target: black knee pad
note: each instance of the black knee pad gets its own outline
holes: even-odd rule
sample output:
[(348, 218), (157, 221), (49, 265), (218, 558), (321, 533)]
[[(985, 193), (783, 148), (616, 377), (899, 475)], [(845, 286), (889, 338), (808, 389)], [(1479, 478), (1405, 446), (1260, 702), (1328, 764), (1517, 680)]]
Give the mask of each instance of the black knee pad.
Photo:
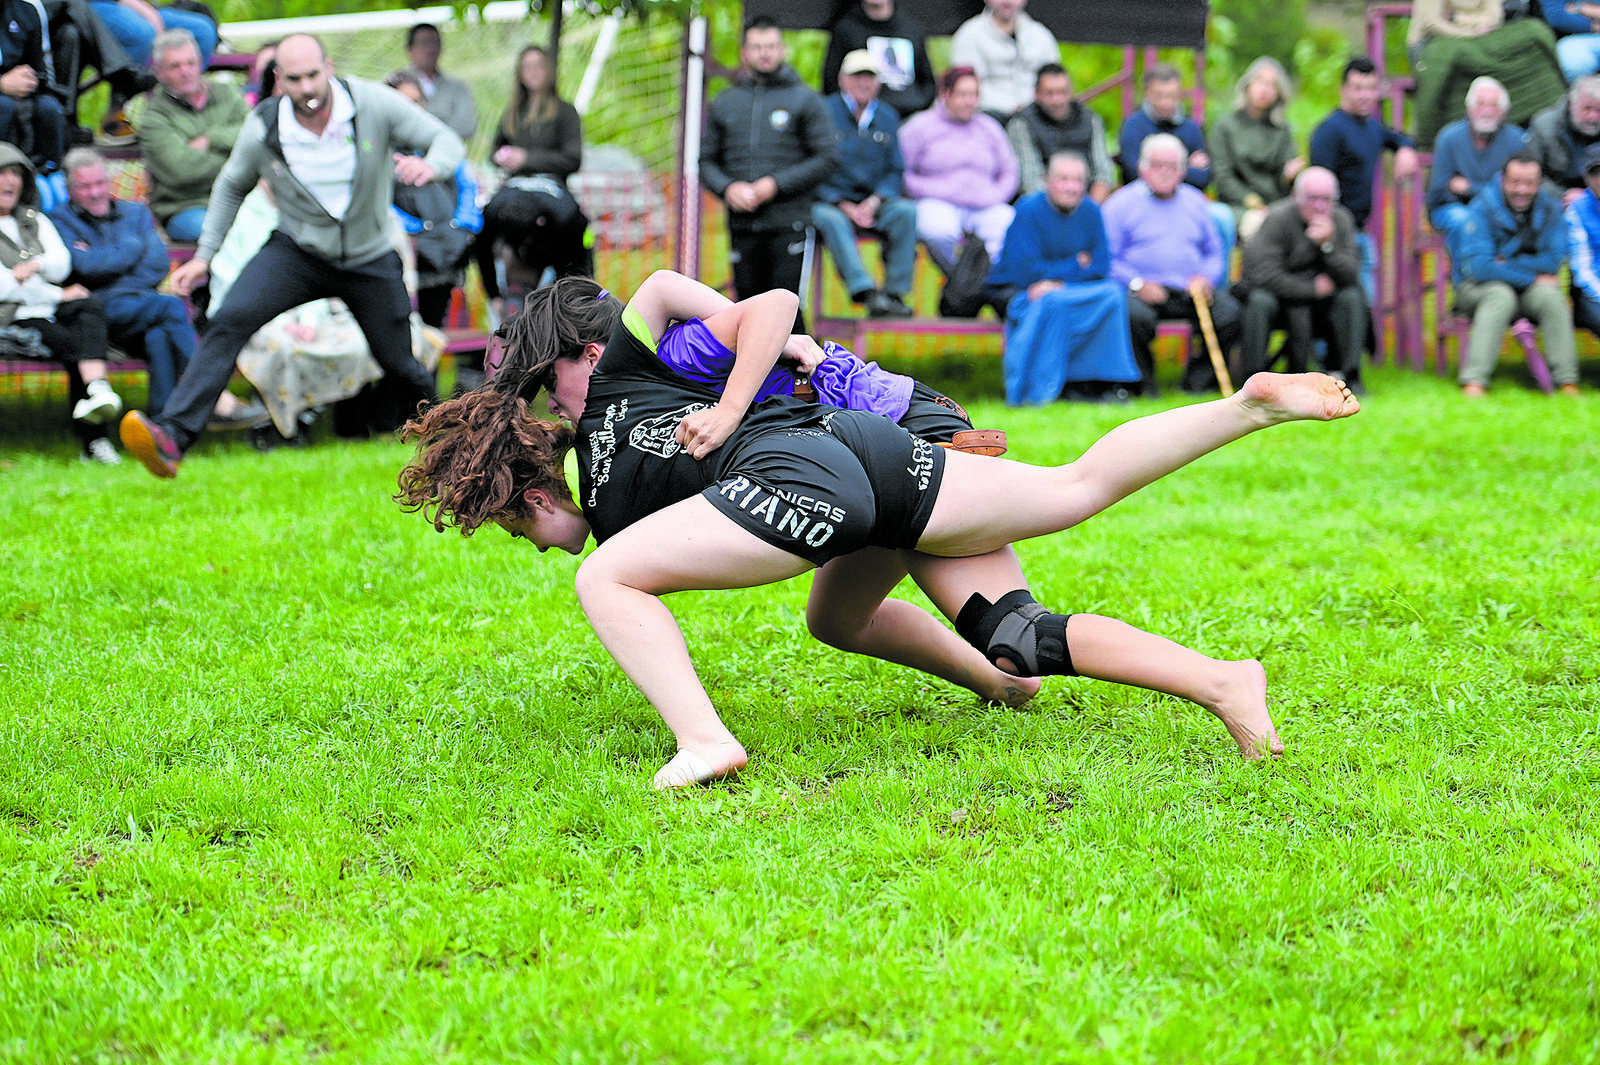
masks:
[(1004, 657), (1025, 677), (1056, 675), (1076, 676), (1066, 638), (1066, 626), (1070, 615), (1049, 613), (1025, 590), (1015, 590), (992, 604), (980, 594), (973, 594), (960, 611), (956, 620), (956, 631), (992, 662)]

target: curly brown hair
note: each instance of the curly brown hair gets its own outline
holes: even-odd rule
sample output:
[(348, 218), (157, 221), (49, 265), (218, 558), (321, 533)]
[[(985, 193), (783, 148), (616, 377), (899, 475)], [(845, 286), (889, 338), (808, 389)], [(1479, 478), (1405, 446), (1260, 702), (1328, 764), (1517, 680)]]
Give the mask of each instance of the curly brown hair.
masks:
[(591, 279), (574, 276), (561, 278), (529, 295), (521, 311), (505, 320), (496, 332), (504, 346), (503, 360), (489, 381), (494, 390), (533, 401), (541, 390), (551, 387), (553, 366), (558, 359), (577, 360), (588, 343), (607, 344), (621, 317), (625, 304)]
[(392, 498), (407, 512), (420, 512), (440, 533), (450, 524), (467, 537), (487, 522), (524, 517), (529, 511), (523, 494), (530, 489), (544, 490), (559, 501), (573, 498), (564, 476), (563, 461), (575, 440), (575, 432), (564, 424), (536, 419), (523, 398), (483, 389), (425, 408), (417, 419), (410, 420), (402, 429), (401, 440), (418, 442), (417, 455), (398, 475), (399, 490)]

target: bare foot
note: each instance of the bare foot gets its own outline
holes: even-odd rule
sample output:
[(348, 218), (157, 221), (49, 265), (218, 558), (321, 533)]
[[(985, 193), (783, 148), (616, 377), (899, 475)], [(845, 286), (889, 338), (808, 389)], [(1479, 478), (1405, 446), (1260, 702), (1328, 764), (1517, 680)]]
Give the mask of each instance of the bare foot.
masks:
[(1578, 385), (1574, 383), (1565, 383), (1559, 387), (1559, 393), (1563, 395), (1576, 397), (1582, 394)]
[(1269, 755), (1276, 757), (1282, 754), (1283, 746), (1277, 735), (1266, 704), (1266, 679), (1263, 666), (1256, 659), (1225, 663), (1226, 676), (1214, 697), (1202, 705), (1220, 719), (1237, 744), (1243, 757), (1250, 761)]
[(1353, 415), (1360, 410), (1360, 404), (1347, 385), (1330, 376), (1320, 373), (1288, 374), (1257, 373), (1249, 378), (1236, 397), (1265, 425), (1298, 420), (1320, 420), (1329, 421)]
[(974, 689), (981, 698), (1011, 708), (1019, 708), (1031, 700), (1042, 687), (1042, 680), (1038, 678), (1026, 678), (1014, 676), (997, 669), (992, 682)]
[(655, 790), (682, 788), (697, 784), (708, 783), (734, 776), (748, 763), (746, 750), (735, 740), (699, 750), (680, 748), (676, 755), (655, 774), (653, 785)]
[(1486, 387), (1480, 384), (1472, 383), (1463, 384), (1461, 391), (1464, 398), (1471, 399), (1476, 399), (1485, 397), (1487, 393)]

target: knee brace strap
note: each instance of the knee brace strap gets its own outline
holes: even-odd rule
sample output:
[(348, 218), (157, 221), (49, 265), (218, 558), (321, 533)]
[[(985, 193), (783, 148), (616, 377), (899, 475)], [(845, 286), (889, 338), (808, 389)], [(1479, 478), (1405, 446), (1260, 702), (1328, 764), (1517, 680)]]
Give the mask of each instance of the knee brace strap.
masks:
[(1021, 676), (1076, 675), (1066, 637), (1066, 625), (1070, 615), (1049, 613), (1025, 590), (1015, 590), (992, 604), (981, 595), (974, 593), (960, 611), (956, 620), (957, 632), (993, 662), (1004, 657), (1013, 664)]

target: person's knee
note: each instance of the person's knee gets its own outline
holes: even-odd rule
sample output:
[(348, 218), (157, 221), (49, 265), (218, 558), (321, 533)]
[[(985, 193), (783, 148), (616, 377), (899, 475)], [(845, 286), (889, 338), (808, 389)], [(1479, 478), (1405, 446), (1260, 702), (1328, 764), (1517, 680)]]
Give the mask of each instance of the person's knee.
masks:
[(849, 652), (862, 646), (864, 630), (862, 620), (853, 616), (846, 616), (840, 611), (812, 602), (807, 605), (806, 622), (808, 632), (816, 639), (830, 647)]
[(1025, 588), (1005, 594), (994, 604), (975, 592), (959, 612), (955, 624), (958, 633), (997, 666), (1002, 659), (1008, 663), (1016, 676), (1077, 675), (1067, 641), (1067, 627), (1070, 615), (1049, 613)]

